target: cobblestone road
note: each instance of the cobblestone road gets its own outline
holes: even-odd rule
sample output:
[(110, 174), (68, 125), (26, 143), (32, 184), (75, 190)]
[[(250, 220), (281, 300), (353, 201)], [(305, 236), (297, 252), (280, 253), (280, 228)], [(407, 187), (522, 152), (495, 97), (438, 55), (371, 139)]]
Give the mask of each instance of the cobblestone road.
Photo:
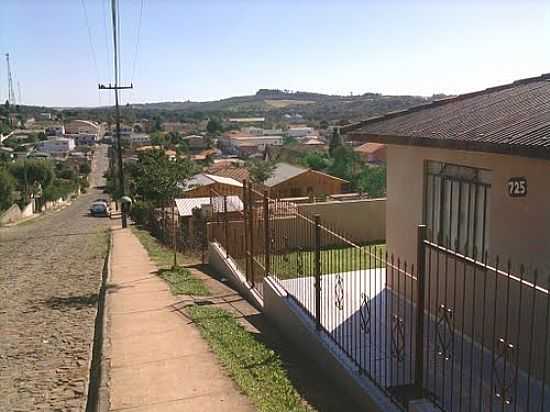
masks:
[[(0, 411), (81, 411), (85, 409), (88, 373), (98, 291), (106, 245), (109, 219), (88, 217), (86, 213), (90, 202), (100, 196), (100, 191), (92, 189), (63, 210), (20, 225), (0, 229)], [(101, 175), (107, 163), (104, 157), (105, 148), (101, 148), (95, 157), (92, 185), (101, 183)]]

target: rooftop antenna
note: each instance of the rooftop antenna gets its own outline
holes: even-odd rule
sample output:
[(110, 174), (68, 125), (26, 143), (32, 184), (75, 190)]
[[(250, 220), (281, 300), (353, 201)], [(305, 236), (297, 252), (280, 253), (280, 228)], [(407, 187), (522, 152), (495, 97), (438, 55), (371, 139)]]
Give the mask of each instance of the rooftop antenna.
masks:
[(9, 53), (5, 53), (7, 65), (8, 79), (8, 101), (10, 105), (16, 104), (15, 99), (15, 95), (14, 91), (13, 84), (11, 69), (10, 64)]

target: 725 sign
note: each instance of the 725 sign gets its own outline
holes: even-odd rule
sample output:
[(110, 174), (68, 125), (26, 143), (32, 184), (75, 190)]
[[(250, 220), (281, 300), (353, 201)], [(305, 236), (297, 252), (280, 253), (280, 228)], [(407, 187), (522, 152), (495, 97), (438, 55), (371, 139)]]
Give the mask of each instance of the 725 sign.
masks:
[(525, 197), (527, 194), (527, 181), (525, 177), (513, 177), (508, 180), (507, 187), (509, 196), (514, 197)]

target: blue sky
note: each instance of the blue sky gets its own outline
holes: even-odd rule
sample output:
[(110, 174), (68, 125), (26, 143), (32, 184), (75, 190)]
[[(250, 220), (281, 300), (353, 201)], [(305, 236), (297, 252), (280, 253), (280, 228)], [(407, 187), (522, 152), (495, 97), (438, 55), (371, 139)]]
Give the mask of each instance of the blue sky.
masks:
[[(145, 0), (137, 58), (135, 54), (141, 0), (120, 0), (122, 49), (122, 80), (134, 82), (135, 90), (122, 94), (123, 102), (207, 100), (254, 93), (258, 88), (275, 88), (345, 94), (370, 92), (429, 95), (436, 93), (458, 93), (481, 89), (550, 71), (550, 2), (530, 0), (431, 1), (261, 0)], [(112, 103), (110, 93), (97, 91), (97, 82), (112, 82), (112, 36), (110, 22), (110, 0), (3, 0), (0, 9), (0, 53), (11, 53), (16, 82), (20, 81), (23, 103), (57, 106), (86, 106)], [(7, 93), (6, 69), (4, 58), (0, 62), (0, 100), (5, 100)], [(87, 12), (94, 54), (90, 45), (83, 4)]]

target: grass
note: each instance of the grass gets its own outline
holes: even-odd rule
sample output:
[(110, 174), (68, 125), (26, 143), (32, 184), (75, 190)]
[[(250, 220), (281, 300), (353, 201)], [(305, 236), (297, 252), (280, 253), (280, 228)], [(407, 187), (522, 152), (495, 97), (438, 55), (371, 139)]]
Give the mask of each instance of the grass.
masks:
[(209, 291), (202, 281), (192, 275), (189, 269), (180, 267), (176, 267), (168, 269), (160, 269), (158, 272), (158, 276), (168, 282), (173, 295), (184, 295), (205, 296), (209, 295)]
[[(329, 249), (321, 251), (321, 273), (325, 274), (351, 271), (365, 269), (370, 269), (378, 267), (383, 267), (383, 263), (379, 262), (376, 258), (355, 248), (339, 248), (337, 249)], [(286, 255), (286, 258), (282, 255), (273, 256), (271, 266), (275, 274), (281, 278), (295, 278), (298, 274), (298, 269), (301, 264), (303, 276), (312, 276), (314, 273), (314, 259), (315, 255), (313, 251), (292, 251)], [(386, 244), (378, 244), (361, 248), (377, 257), (385, 258)]]
[[(171, 292), (175, 295), (185, 295), (206, 296), (210, 293), (206, 285), (199, 279), (193, 276), (189, 269), (181, 267), (174, 267), (174, 251), (164, 246), (146, 230), (133, 226), (130, 228), (147, 251), (150, 257), (159, 269), (157, 275), (163, 279), (169, 284)], [(188, 261), (192, 259), (178, 252), (177, 257), (178, 262)]]
[(228, 371), (234, 381), (239, 385), (242, 390), (254, 403), (258, 411), (263, 412), (296, 411), (308, 411), (312, 410), (304, 405), (301, 398), (290, 381), (278, 355), (256, 339), (239, 324), (230, 313), (221, 309), (209, 306), (193, 306), (187, 309), (189, 316), (198, 327), (202, 335)]

